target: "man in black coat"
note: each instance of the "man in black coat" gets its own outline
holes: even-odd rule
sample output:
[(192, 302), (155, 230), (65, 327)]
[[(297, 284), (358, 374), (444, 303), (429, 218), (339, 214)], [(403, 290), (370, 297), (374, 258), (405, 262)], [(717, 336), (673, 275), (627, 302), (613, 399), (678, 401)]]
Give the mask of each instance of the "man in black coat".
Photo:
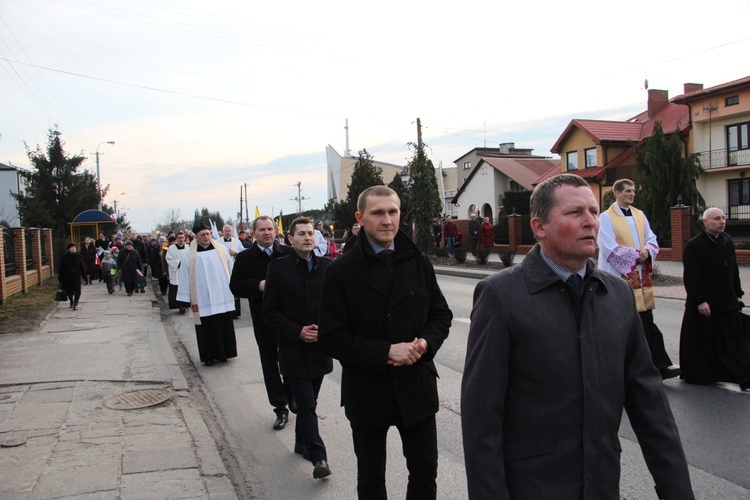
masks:
[(481, 224), (476, 213), (472, 213), (470, 221), (468, 223), (468, 231), (471, 244), (471, 250), (472, 254), (476, 254), (479, 239), (479, 235), (481, 228)]
[(386, 435), (391, 426), (396, 426), (401, 436), (409, 475), (406, 499), (435, 499), (438, 455), (435, 414), (438, 410), (437, 374), (433, 358), (448, 335), (452, 314), (438, 285), (431, 262), (400, 229), (400, 200), (393, 190), (384, 186), (372, 186), (358, 196), (356, 218), (361, 226), (357, 246), (333, 262), (326, 273), (321, 304), (320, 348), (342, 363), (342, 403), (352, 428), (354, 448), (358, 463), (358, 498), (385, 498)]
[(750, 390), (750, 340), (744, 333), (738, 302), (743, 295), (734, 247), (731, 237), (724, 232), (726, 221), (725, 215), (719, 208), (708, 208), (702, 218), (706, 229), (686, 244), (683, 257), (684, 274), (683, 279), (687, 295), (680, 339), (680, 362), (682, 369), (682, 378), (688, 383), (711, 383), (721, 381), (739, 383), (741, 390)]
[(291, 249), (276, 242), (276, 228), (272, 217), (262, 215), (255, 219), (253, 226), (255, 241), (249, 248), (237, 254), (230, 282), (230, 289), (235, 296), (248, 298), (255, 337), (258, 347), (265, 386), (269, 401), (277, 417), (272, 426), (276, 430), (282, 430), (288, 421), (287, 403), (292, 399), (291, 390), (282, 382), (278, 362), (278, 342), (276, 333), (263, 319), (261, 311), (268, 265), (271, 261), (289, 254)]
[(271, 262), (268, 267), (263, 300), (262, 312), (265, 322), (278, 334), (280, 370), (291, 388), (297, 403), (296, 435), (295, 452), (310, 460), (314, 464), (313, 477), (319, 479), (329, 476), (331, 472), (327, 462), (327, 452), (318, 428), (318, 418), (316, 412), (317, 400), (324, 376), (332, 371), (332, 360), (319, 350), (318, 341), (319, 308), (323, 278), (330, 259), (316, 256), (313, 251), (315, 247), (315, 232), (311, 220), (305, 217), (294, 219), (290, 226), (293, 250), (291, 254)]

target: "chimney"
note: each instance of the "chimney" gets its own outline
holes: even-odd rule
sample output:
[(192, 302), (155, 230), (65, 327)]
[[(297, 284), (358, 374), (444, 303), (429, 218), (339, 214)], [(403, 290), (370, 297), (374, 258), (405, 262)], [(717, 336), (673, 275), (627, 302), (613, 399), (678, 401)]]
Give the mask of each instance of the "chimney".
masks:
[(510, 142), (512, 143), (503, 143), (499, 144), (499, 153), (507, 155), (510, 154), (510, 150), (513, 149), (515, 145), (514, 142)]
[(703, 90), (703, 84), (697, 83), (684, 83), (684, 94), (685, 94), (699, 90)]
[(655, 116), (669, 104), (668, 91), (664, 90), (650, 89), (648, 91), (648, 117), (651, 118)]

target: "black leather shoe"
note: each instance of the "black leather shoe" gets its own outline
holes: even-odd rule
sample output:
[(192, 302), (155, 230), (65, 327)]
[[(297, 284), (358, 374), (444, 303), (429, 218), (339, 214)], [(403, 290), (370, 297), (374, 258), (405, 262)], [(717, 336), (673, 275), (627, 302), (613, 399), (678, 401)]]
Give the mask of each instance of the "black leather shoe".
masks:
[(297, 414), (298, 409), (296, 400), (293, 397), (289, 399), (288, 403), (288, 407), (289, 409), (293, 414)]
[(660, 373), (663, 380), (665, 380), (677, 377), (682, 374), (682, 370), (680, 368), (670, 367), (660, 369)]
[(332, 473), (330, 468), (326, 460), (321, 460), (316, 462), (314, 467), (313, 476), (314, 479), (321, 479), (330, 476)]
[(215, 362), (214, 360), (208, 360), (204, 362), (205, 367), (206, 366), (212, 366), (216, 363)]
[(288, 415), (284, 414), (280, 414), (282, 415), (278, 415), (272, 426), (274, 430), (281, 430), (285, 427), (288, 422)]
[(302, 458), (309, 461), (310, 459), (309, 455), (305, 447), (299, 443), (295, 443), (294, 452), (302, 456)]

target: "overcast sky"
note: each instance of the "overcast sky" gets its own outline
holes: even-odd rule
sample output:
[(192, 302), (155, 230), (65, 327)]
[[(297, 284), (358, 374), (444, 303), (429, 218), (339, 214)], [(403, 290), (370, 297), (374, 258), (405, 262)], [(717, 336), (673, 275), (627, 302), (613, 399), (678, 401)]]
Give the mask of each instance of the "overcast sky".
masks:
[(240, 185), (247, 183), (251, 218), (256, 204), (262, 213), (296, 212), (297, 181), (302, 182), (303, 209), (322, 208), (326, 201), (325, 145), (330, 144), (342, 155), (345, 148), (344, 120), (348, 118), (351, 152), (365, 148), (378, 160), (404, 165), (412, 155), (405, 143), (416, 140), (416, 118), (420, 116), (430, 159), (446, 167), (471, 148), (510, 142), (546, 155), (571, 118), (626, 119), (646, 108), (645, 78), (651, 88), (668, 90), (671, 98), (681, 93), (683, 82), (699, 82), (708, 87), (750, 75), (749, 1), (741, 0), (662, 2), (635, 0), (624, 2), (578, 1), (495, 2), (468, 0), (456, 3), (382, 0), (378, 2), (326, 1), (253, 2), (237, 0), (1, 0), (0, 5), (0, 162), (28, 168), (24, 144), (46, 146), (47, 129), (57, 126), (69, 154), (85, 154), (84, 167), (96, 172), (94, 151), (102, 141), (116, 141), (99, 147), (102, 184), (111, 186), (105, 201), (127, 210), (128, 218), (140, 232), (149, 231), (171, 209), (178, 209), (185, 219), (202, 206), (233, 219), (239, 209)]

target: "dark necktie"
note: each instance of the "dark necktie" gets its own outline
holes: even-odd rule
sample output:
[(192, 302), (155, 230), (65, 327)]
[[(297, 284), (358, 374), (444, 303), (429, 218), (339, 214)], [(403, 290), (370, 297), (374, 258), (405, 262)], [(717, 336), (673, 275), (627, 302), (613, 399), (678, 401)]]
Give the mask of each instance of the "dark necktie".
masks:
[(392, 262), (394, 251), (390, 249), (386, 249), (381, 251), (377, 254), (387, 265), (390, 265)]
[(575, 273), (570, 275), (566, 281), (575, 291), (580, 298), (583, 292), (583, 278), (579, 274)]

